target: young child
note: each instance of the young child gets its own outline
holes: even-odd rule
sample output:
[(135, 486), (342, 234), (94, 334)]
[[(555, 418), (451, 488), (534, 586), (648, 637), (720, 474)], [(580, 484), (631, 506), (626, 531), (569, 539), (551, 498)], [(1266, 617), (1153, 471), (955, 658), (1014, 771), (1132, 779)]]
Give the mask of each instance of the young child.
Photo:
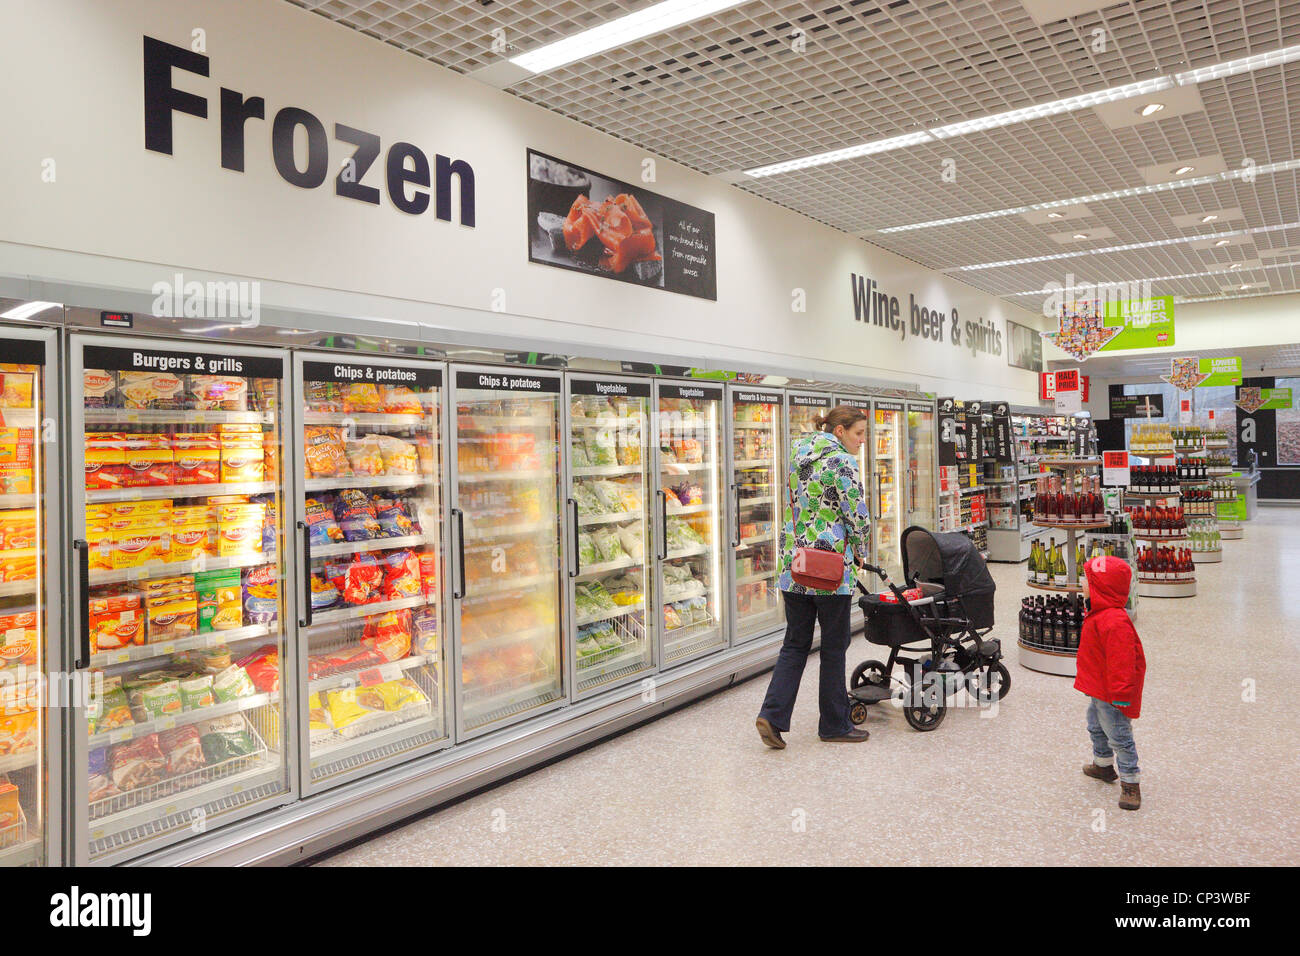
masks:
[(1146, 664), (1142, 644), (1125, 609), (1129, 594), (1132, 572), (1126, 560), (1098, 555), (1085, 564), (1084, 594), (1090, 597), (1091, 606), (1083, 625), (1078, 651), (1075, 688), (1088, 695), (1087, 726), (1092, 742), (1094, 760), (1083, 768), (1084, 774), (1108, 783), (1121, 780), (1120, 809), (1137, 810), (1141, 804), (1138, 759), (1130, 721), (1139, 717)]

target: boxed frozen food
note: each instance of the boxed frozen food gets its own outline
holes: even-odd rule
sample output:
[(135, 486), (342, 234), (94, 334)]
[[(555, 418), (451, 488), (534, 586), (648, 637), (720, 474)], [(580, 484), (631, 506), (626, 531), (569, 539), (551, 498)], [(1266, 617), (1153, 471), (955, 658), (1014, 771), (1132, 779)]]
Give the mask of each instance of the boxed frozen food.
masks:
[(40, 635), (36, 611), (23, 612), (0, 615), (0, 669), (12, 667), (34, 667), (38, 664)]
[(263, 531), (266, 514), (265, 505), (249, 503), (220, 505), (217, 509), (217, 554), (223, 557), (253, 554), (262, 551)]
[(270, 482), (275, 482), (279, 480), (279, 445), (273, 432), (265, 432), (262, 439), (263, 480)]
[(35, 710), (26, 710), (15, 713), (0, 713), (0, 757), (35, 750), (39, 734), (39, 713)]
[(262, 482), (265, 475), (262, 440), (260, 434), (250, 438), (233, 437), (229, 438), (223, 436), (221, 445), (220, 478), (221, 482)]
[(159, 746), (166, 760), (166, 773), (171, 776), (179, 775), (201, 769), (207, 764), (197, 728), (193, 725), (187, 725), (159, 733)]
[(308, 476), (317, 478), (350, 476), (352, 472), (349, 466), (342, 434), (342, 428), (334, 426), (306, 426), (305, 431), (305, 446), (304, 453)]
[(141, 436), (137, 438), (130, 438), (122, 443), (126, 471), (125, 486), (130, 487), (155, 487), (175, 484), (176, 478), (173, 452), (165, 436)]
[(121, 397), (121, 407), (128, 409), (184, 409), (186, 402), (186, 390), (184, 381), (178, 376), (169, 372), (143, 371), (123, 371), (118, 374), (118, 392)]
[(278, 620), (279, 594), (275, 566), (263, 565), (243, 570), (243, 579), (244, 625), (272, 625)]
[(0, 364), (0, 408), (32, 408), (35, 386), (35, 370), (33, 366), (21, 366), (9, 364)]
[(214, 484), (221, 480), (221, 449), (219, 441), (215, 438), (205, 439), (189, 439), (178, 436), (171, 441), (174, 466), (175, 483), (179, 485)]
[(92, 443), (87, 442), (84, 454), (85, 474), (85, 487), (90, 490), (114, 489), (127, 487), (127, 472), (125, 451), (120, 443), (112, 444), (104, 442)]
[(239, 569), (216, 570), (195, 574), (195, 587), (197, 595), (199, 632), (228, 630), (241, 627), (243, 619), (241, 573)]
[(166, 760), (160, 748), (158, 734), (154, 733), (115, 746), (110, 749), (108, 757), (111, 780), (120, 791), (129, 791), (161, 782), (166, 777)]
[(248, 407), (248, 380), (241, 378), (212, 375), (190, 375), (188, 381), (188, 393), (192, 408), (199, 410), (245, 411)]
[(100, 408), (117, 407), (118, 401), (116, 394), (117, 373), (109, 370), (91, 369), (84, 369), (83, 374), (83, 392), (85, 408)]
[(193, 593), (182, 593), (147, 600), (146, 615), (146, 642), (150, 644), (178, 640), (198, 633), (198, 610), (197, 599)]
[(172, 562), (185, 562), (199, 560), (206, 556), (216, 556), (215, 528), (206, 508), (192, 514), (193, 509), (185, 509), (188, 513), (184, 515), (172, 515), (168, 559)]
[(9, 494), (30, 494), (34, 489), (34, 447), (35, 433), (33, 428), (0, 428), (0, 493)]
[(155, 561), (166, 561), (171, 553), (171, 531), (169, 523), (156, 519), (147, 518), (128, 522), (127, 527), (111, 531), (109, 535), (109, 568), (119, 570), (136, 567)]

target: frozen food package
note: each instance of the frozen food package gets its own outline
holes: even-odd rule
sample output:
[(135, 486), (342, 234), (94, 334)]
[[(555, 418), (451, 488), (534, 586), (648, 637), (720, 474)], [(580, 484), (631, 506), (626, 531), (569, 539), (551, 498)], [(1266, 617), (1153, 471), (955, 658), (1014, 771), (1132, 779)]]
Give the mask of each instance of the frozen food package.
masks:
[(310, 580), (311, 594), (311, 607), (313, 611), (325, 610), (337, 606), (341, 601), (341, 596), (339, 591), (332, 581), (326, 579), (319, 574), (313, 573)]
[(84, 369), (83, 374), (83, 385), (84, 407), (90, 409), (99, 409), (119, 406), (116, 393), (117, 381), (117, 373), (111, 370), (93, 369)]
[(279, 665), (278, 650), (275, 645), (265, 645), (239, 661), (239, 665), (244, 669), (256, 690), (265, 693), (276, 693), (279, 689)]
[(182, 702), (184, 710), (193, 710), (211, 706), (217, 702), (213, 688), (212, 674), (201, 674), (189, 677), (180, 681), (180, 689)]
[(362, 492), (356, 489), (346, 489), (338, 494), (334, 502), (334, 514), (345, 540), (351, 542), (366, 541), (381, 537), (381, 530), (371, 502)]
[(185, 382), (178, 376), (169, 372), (141, 371), (121, 371), (118, 376), (118, 390), (122, 399), (122, 407), (126, 409), (162, 409), (175, 410), (184, 409), (186, 402)]
[(34, 667), (38, 664), (39, 640), (38, 620), (36, 611), (22, 611), (18, 613), (0, 615), (0, 668)]
[(341, 427), (331, 426), (306, 426), (305, 431), (305, 444), (304, 455), (309, 477), (323, 478), (328, 477), (344, 477), (352, 475), (345, 449)]
[(425, 433), (419, 433), (415, 437), (416, 450), (419, 463), (419, 474), (426, 476), (434, 475), (436, 468), (436, 461), (433, 442), (429, 435)]
[(153, 733), (112, 747), (108, 758), (110, 775), (115, 786), (122, 791), (129, 791), (161, 782), (166, 777), (166, 760), (159, 743), (159, 734)]
[(666, 630), (671, 630), (679, 628), (684, 625), (675, 606), (671, 604), (666, 604), (663, 609), (664, 621), (664, 626)]
[(345, 450), (349, 466), (354, 474), (376, 476), (384, 474), (385, 465), (381, 449), (380, 435), (368, 434), (355, 441), (345, 441)]
[(127, 695), (118, 677), (104, 677), (99, 695), (91, 699), (89, 711), (93, 714), (94, 725), (93, 734), (132, 725), (134, 721)]
[(333, 498), (316, 498), (308, 497), (305, 502), (305, 521), (308, 527), (310, 544), (316, 546), (323, 546), (338, 543), (344, 541), (344, 536), (333, 514)]
[(170, 442), (174, 461), (173, 472), (176, 484), (182, 485), (201, 484), (214, 484), (220, 482), (221, 466), (221, 448), (217, 439), (203, 440), (182, 439), (178, 436)]
[(436, 611), (430, 607), (416, 611), (413, 615), (411, 626), (411, 634), (412, 640), (411, 653), (417, 655), (432, 656), (438, 654), (439, 648), (437, 630), (437, 618)]
[(378, 413), (383, 411), (383, 402), (376, 384), (370, 383), (346, 383), (341, 386), (343, 405), (343, 412), (370, 413)]
[(306, 383), (306, 405), (312, 412), (321, 413), (337, 413), (343, 411), (343, 403), (341, 387), (338, 383), (325, 381), (311, 381)]
[(376, 497), (372, 502), (382, 535), (389, 537), (399, 537), (408, 536), (418, 533), (406, 503), (400, 499), (385, 499)]
[(384, 435), (380, 436), (369, 436), (377, 440), (382, 457), (384, 469), (383, 473), (387, 475), (415, 475), (418, 471), (418, 454), (414, 444), (392, 436)]
[(579, 534), (579, 556), (581, 565), (585, 567), (601, 563), (600, 553), (591, 534), (583, 532)]
[(192, 593), (186, 594), (173, 594), (147, 600), (146, 614), (146, 643), (151, 644), (178, 640), (198, 633), (198, 605), (196, 595)]
[(199, 730), (201, 747), (207, 763), (211, 765), (254, 754), (259, 748), (257, 740), (249, 730), (244, 718), (239, 714), (235, 714), (200, 722), (195, 726)]
[(617, 530), (619, 541), (626, 554), (635, 562), (640, 563), (644, 561), (644, 544), (640, 528), (624, 527)]
[(400, 386), (382, 386), (382, 405), (384, 413), (393, 414), (421, 414), (423, 409), (418, 395), (408, 387)]
[(249, 404), (248, 381), (243, 378), (213, 375), (190, 375), (189, 380), (189, 396), (192, 408), (200, 410), (247, 411)]
[(203, 768), (207, 763), (201, 744), (200, 736), (196, 727), (191, 724), (159, 733), (159, 746), (166, 760), (166, 772), (172, 776), (191, 772)]
[(432, 601), (438, 597), (438, 580), (437, 576), (438, 558), (437, 553), (427, 548), (418, 554), (420, 573), (420, 577), (424, 596)]
[(384, 663), (384, 658), (372, 647), (367, 645), (344, 648), (340, 650), (310, 655), (308, 659), (308, 680), (315, 680), (345, 671), (357, 671), (377, 666)]
[(601, 563), (620, 561), (626, 557), (617, 533), (610, 528), (605, 527), (595, 530), (592, 535)]
[(328, 711), (321, 700), (321, 693), (314, 692), (309, 695), (308, 705), (309, 713), (309, 728), (310, 744), (317, 745), (330, 736), (333, 730)]
[(398, 610), (366, 618), (362, 639), (362, 643), (372, 648), (383, 657), (384, 661), (393, 661), (409, 656), (412, 647), (411, 624), (411, 612), (407, 610)]
[(412, 550), (403, 549), (386, 554), (383, 558), (384, 569), (383, 596), (385, 600), (397, 600), (421, 595), (423, 591), (420, 560)]
[(576, 468), (582, 468), (589, 467), (591, 463), (588, 458), (585, 445), (580, 439), (576, 438), (572, 441), (571, 451), (572, 465)]
[(622, 466), (629, 466), (640, 465), (642, 460), (641, 431), (639, 424), (633, 424), (627, 420), (623, 420), (617, 430), (617, 444), (618, 464)]
[(88, 755), (88, 800), (92, 803), (119, 795), (121, 791), (115, 786), (109, 774), (108, 748), (100, 747), (90, 751)]
[(141, 707), (149, 720), (164, 717), (175, 716), (183, 711), (183, 705), (180, 693), (180, 685), (178, 680), (167, 680), (142, 690), (140, 695)]
[(586, 456), (590, 466), (609, 466), (617, 464), (617, 454), (614, 430), (610, 428), (598, 428), (590, 431), (586, 444)]
[(213, 691), (219, 703), (223, 703), (253, 695), (256, 691), (253, 683), (245, 669), (236, 664), (232, 665), (213, 677)]
[(221, 445), (220, 473), (222, 482), (262, 482), (265, 476), (263, 443), (260, 437), (249, 439), (223, 439)]
[(369, 553), (362, 553), (349, 560), (328, 562), (325, 567), (326, 574), (342, 596), (345, 604), (352, 606), (378, 602), (383, 598), (384, 571), (375, 556)]
[(244, 625), (272, 625), (278, 620), (279, 596), (275, 565), (262, 565), (244, 570), (242, 579), (243, 593)]

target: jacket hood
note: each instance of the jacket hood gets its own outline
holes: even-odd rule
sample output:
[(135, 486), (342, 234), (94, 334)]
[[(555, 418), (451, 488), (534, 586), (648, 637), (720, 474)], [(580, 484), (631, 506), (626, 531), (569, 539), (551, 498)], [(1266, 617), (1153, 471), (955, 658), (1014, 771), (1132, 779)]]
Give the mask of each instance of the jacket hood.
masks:
[(828, 456), (845, 450), (839, 440), (832, 435), (825, 432), (816, 432), (801, 440), (795, 448), (795, 460), (798, 465), (802, 466), (819, 460)]
[(1130, 590), (1132, 572), (1128, 562), (1115, 557), (1099, 556), (1086, 561), (1085, 571), (1090, 591), (1091, 608), (1093, 612), (1111, 608), (1123, 608), (1127, 603)]

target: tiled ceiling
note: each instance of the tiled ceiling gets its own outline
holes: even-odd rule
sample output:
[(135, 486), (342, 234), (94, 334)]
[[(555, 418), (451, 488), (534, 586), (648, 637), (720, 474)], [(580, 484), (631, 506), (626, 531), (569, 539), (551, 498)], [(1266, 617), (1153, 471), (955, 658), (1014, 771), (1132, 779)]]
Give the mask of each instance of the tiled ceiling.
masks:
[[(1300, 44), (1300, 0), (1125, 0), (1039, 26), (1020, 0), (751, 0), (731, 9), (515, 83), (509, 92), (690, 167), (731, 179), (739, 171)], [(1198, 84), (1203, 109), (1112, 130), (1091, 108), (761, 178), (739, 176), (739, 187), (936, 269), (1079, 252), (1067, 258), (956, 272), (963, 281), (1033, 309), (1042, 297), (1019, 295), (1072, 275), (1091, 282), (1156, 278), (1154, 293), (1199, 298), (1246, 286), (1254, 293), (1300, 290), (1300, 169), (1089, 203), (1087, 218), (1032, 224), (1017, 214), (886, 234), (880, 228), (981, 213), (1146, 185), (1142, 168), (1216, 156), (1231, 170), (1295, 160), (1300, 132), (1300, 59)], [(286, 0), (456, 71), (466, 74), (653, 4), (645, 0)], [(1227, 246), (1198, 249), (1185, 242), (1100, 254), (1086, 250), (1241, 229), (1258, 230)], [(1180, 227), (1173, 217), (1240, 208), (1245, 218)], [(1110, 230), (1114, 236), (1061, 245), (1050, 237), (1062, 231)], [(943, 180), (944, 160), (954, 160), (955, 182)], [(501, 37), (510, 45), (504, 54), (492, 48)]]

